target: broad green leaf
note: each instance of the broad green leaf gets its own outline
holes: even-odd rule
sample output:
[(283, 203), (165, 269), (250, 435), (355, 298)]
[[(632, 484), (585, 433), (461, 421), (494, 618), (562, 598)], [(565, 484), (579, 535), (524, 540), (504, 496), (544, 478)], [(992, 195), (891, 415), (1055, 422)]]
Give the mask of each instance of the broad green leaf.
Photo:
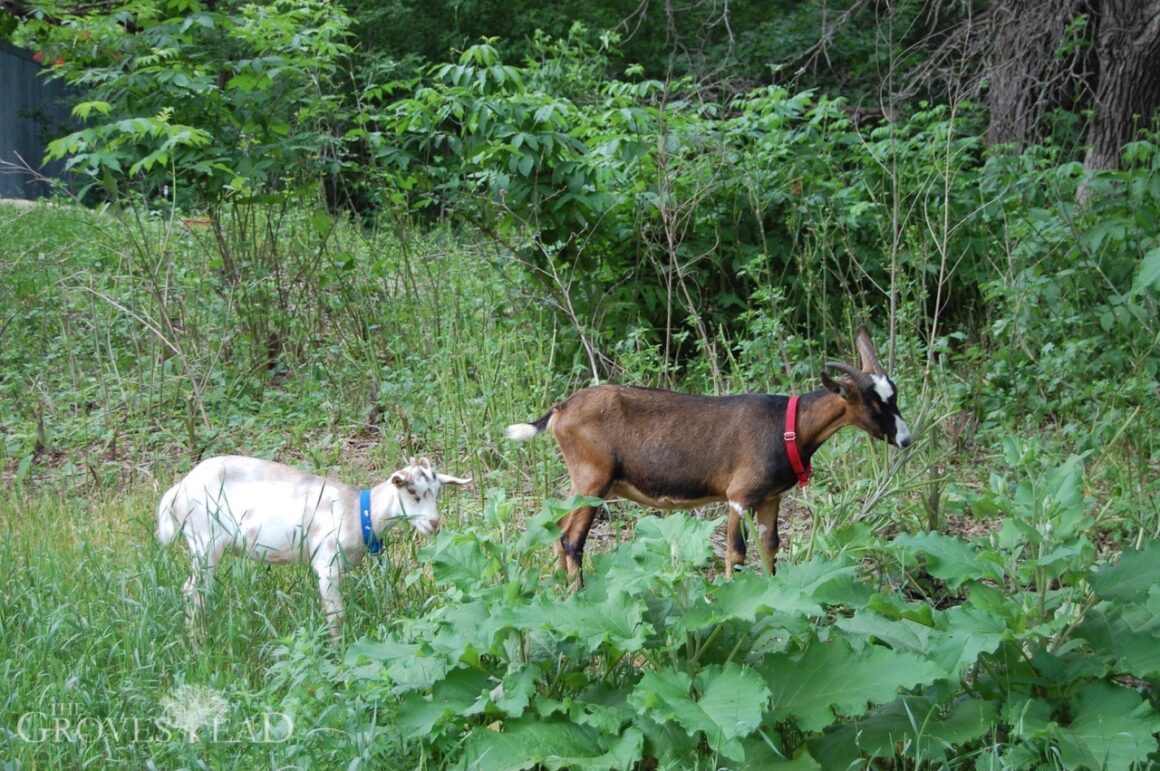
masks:
[(520, 540), (520, 548), (525, 550), (552, 543), (559, 539), (561, 532), (557, 522), (576, 508), (583, 506), (603, 506), (603, 499), (594, 497), (573, 495), (566, 500), (546, 499), (539, 513), (533, 517), (526, 519), (524, 533)]
[(397, 693), (402, 693), (414, 690), (424, 690), (431, 687), (445, 676), (451, 667), (443, 658), (432, 656), (418, 656), (410, 660), (396, 660), (387, 667), (387, 675), (393, 683), (393, 690)]
[(1114, 565), (1101, 565), (1092, 572), (1091, 581), (1095, 593), (1106, 600), (1141, 601), (1147, 597), (1152, 587), (1160, 584), (1160, 541), (1153, 541), (1141, 550), (1125, 550)]
[(782, 563), (777, 566), (776, 578), (788, 588), (799, 591), (803, 596), (824, 605), (845, 605), (855, 607), (864, 604), (873, 593), (872, 589), (856, 580), (857, 567), (846, 554), (836, 559), (818, 555), (808, 562), (800, 563)]
[(469, 715), (481, 712), (495, 686), (493, 678), (485, 671), (461, 667), (452, 670), (432, 688), (432, 699), (461, 715)]
[(896, 594), (887, 594), (875, 593), (864, 606), (868, 609), (877, 612), (889, 619), (903, 619), (915, 622), (924, 626), (931, 627), (935, 625), (933, 608), (926, 602), (907, 601), (903, 596)]
[(647, 516), (638, 521), (635, 528), (635, 535), (649, 550), (667, 555), (674, 566), (681, 563), (688, 563), (695, 567), (699, 567), (707, 563), (713, 556), (710, 538), (723, 521), (723, 517), (709, 520), (697, 519), (684, 514), (673, 514), (665, 517)]
[(1024, 740), (1046, 738), (1055, 726), (1052, 716), (1052, 704), (1045, 699), (1036, 697), (1018, 697), (1013, 693), (1011, 699), (1001, 707), (1001, 720), (1011, 726), (1012, 735)]
[(499, 569), (499, 564), (493, 556), (485, 552), (486, 538), (473, 530), (455, 532), (449, 531), (439, 531), (434, 543), (421, 549), (422, 556), (431, 563), (437, 581), (450, 583), (465, 592), (476, 590), (481, 579), (485, 579), (496, 575)]
[(1126, 771), (1136, 764), (1145, 764), (1150, 753), (1156, 752), (1157, 744), (1153, 734), (1160, 730), (1160, 715), (1136, 692), (1127, 688), (1103, 682), (1092, 682), (1081, 687), (1072, 704), (1072, 712), (1076, 717), (1068, 727), (1057, 727), (1054, 732), (1059, 744), (1060, 756), (1065, 767), (1072, 768), (1084, 767)]
[(637, 727), (630, 727), (610, 742), (602, 738), (601, 745), (608, 748), (603, 754), (591, 758), (583, 757), (566, 759), (550, 764), (552, 768), (582, 771), (612, 771), (616, 769), (626, 769), (635, 767), (642, 757), (644, 750), (644, 735)]
[(409, 736), (424, 736), (433, 732), (438, 724), (447, 720), (481, 713), (486, 706), (492, 682), (486, 672), (461, 668), (448, 672), (446, 678), (435, 683), (429, 695), (415, 691), (405, 694), (401, 700), (397, 724)]
[[(491, 604), (482, 599), (475, 599), (448, 606), (442, 610), (439, 617), (441, 624), (437, 635), (427, 637), (427, 642), (433, 651), (457, 663), (468, 649), (487, 651), (493, 648), (497, 634), (510, 623), (512, 614), (506, 612), (506, 607), (496, 613)], [(482, 593), (489, 585), (484, 585), (476, 593)]]
[(581, 594), (604, 596), (614, 593), (626, 593), (642, 597), (663, 590), (661, 576), (671, 564), (667, 554), (662, 557), (654, 543), (645, 545), (638, 538), (621, 544), (613, 550), (594, 554), (592, 574)]
[(768, 703), (770, 694), (758, 674), (747, 668), (731, 663), (721, 667), (708, 667), (699, 672), (695, 681), (684, 672), (668, 670), (646, 672), (627, 700), (658, 723), (676, 720), (691, 737), (702, 731), (713, 750), (738, 761), (744, 760), (744, 752), (737, 739), (753, 732), (761, 722), (762, 713)]
[(679, 722), (689, 733), (711, 727), (702, 710), (698, 708), (691, 695), (693, 678), (684, 672), (667, 669), (658, 671), (646, 671), (628, 698), (630, 704), (649, 715), (662, 724), (672, 720)]
[(965, 669), (975, 664), (981, 654), (994, 652), (1011, 633), (1004, 619), (981, 609), (968, 606), (958, 606), (949, 609), (936, 618), (940, 637), (932, 643), (929, 657), (957, 678), (963, 674)]
[(1080, 630), (1079, 635), (1089, 640), (1095, 649), (1097, 655), (1111, 656), (1110, 664), (1114, 671), (1121, 674), (1129, 674), (1139, 678), (1154, 678), (1160, 675), (1160, 636), (1150, 633), (1136, 631), (1121, 622), (1117, 622), (1103, 633), (1097, 634), (1091, 625)]
[(868, 646), (856, 652), (843, 637), (828, 642), (814, 641), (800, 658), (781, 653), (764, 658), (764, 674), (773, 696), (772, 720), (794, 718), (803, 731), (817, 731), (834, 722), (837, 716), (854, 716), (862, 714), (870, 703), (880, 704), (894, 699), (899, 689), (930, 683), (946, 675), (940, 666), (913, 655), (895, 652), (881, 646)]
[(1035, 681), (1050, 683), (1061, 689), (1072, 685), (1103, 678), (1109, 673), (1107, 665), (1103, 660), (1092, 656), (1078, 656), (1066, 654), (1059, 651), (1053, 651), (1041, 646), (1034, 646), (1029, 660), (1035, 672)]
[(533, 666), (525, 666), (516, 673), (507, 675), (500, 686), (491, 692), (490, 697), (499, 710), (509, 717), (516, 718), (523, 714), (527, 709), (535, 692), (539, 673), (538, 669)]
[(700, 692), (699, 706), (719, 730), (720, 735), (728, 739), (744, 736), (752, 732), (760, 725), (762, 713), (769, 702), (770, 693), (758, 674), (749, 668), (730, 663), (722, 667), (707, 667), (699, 672), (696, 679)]
[[(617, 734), (627, 724), (638, 716), (638, 712), (626, 700), (632, 686), (620, 687), (613, 687), (601, 681), (594, 681), (581, 692), (571, 708), (569, 715), (575, 722), (590, 726), (604, 734)], [(544, 700), (542, 698), (537, 700), (537, 706)]]
[(690, 611), (685, 620), (688, 627), (693, 629), (734, 619), (752, 622), (760, 611), (776, 611), (791, 615), (820, 616), (823, 612), (821, 606), (804, 595), (799, 589), (787, 586), (780, 576), (767, 576), (746, 572), (735, 575), (732, 581), (723, 581), (714, 586)]
[(1002, 620), (969, 608), (957, 607), (945, 612), (938, 612), (933, 616), (931, 625), (918, 623), (908, 618), (890, 619), (870, 609), (862, 609), (852, 617), (836, 620), (835, 626), (850, 635), (887, 644), (896, 651), (914, 654), (940, 667), (947, 677), (960, 677), (965, 669), (975, 663), (980, 653), (995, 651), (1007, 632)]
[(647, 713), (641, 714), (638, 708), (638, 713), (633, 723), (634, 727), (639, 728), (644, 735), (648, 745), (658, 757), (660, 768), (681, 768), (688, 763), (688, 758), (701, 751), (701, 736), (691, 737), (682, 726), (672, 720), (658, 721), (651, 718)]
[(449, 718), (453, 718), (455, 713), (443, 703), (434, 701), (429, 695), (417, 692), (407, 693), (400, 701), (398, 715), (394, 723), (406, 736), (427, 737), (435, 735), (437, 726)]
[(443, 657), (432, 655), (431, 650), (419, 644), (401, 643), (393, 640), (377, 641), (362, 639), (351, 645), (345, 657), (345, 663), (356, 678), (368, 680), (387, 679), (396, 693), (403, 693), (414, 690), (426, 690), (442, 679), (451, 667)]
[(576, 593), (565, 602), (547, 603), (542, 604), (542, 625), (564, 636), (573, 636), (580, 640), (588, 653), (594, 653), (607, 644), (620, 653), (638, 651), (643, 647), (647, 636), (652, 632), (652, 626), (643, 619), (646, 608), (644, 600), (622, 593), (595, 602), (589, 593)]
[[(1090, 551), (1090, 546), (1084, 538), (1080, 543), (1073, 545), (1060, 545), (1049, 553), (1028, 561), (1028, 564), (1046, 568), (1055, 568), (1060, 571), (1076, 558), (1086, 554)], [(1090, 560), (1083, 563), (1084, 568), (1089, 564)]]
[(963, 699), (951, 705), (948, 713), (943, 717), (944, 705), (928, 697), (903, 697), (887, 705), (873, 709), (862, 719), (833, 726), (821, 736), (808, 741), (810, 752), (823, 768), (842, 768), (861, 767), (867, 759), (894, 758), (899, 747), (905, 747), (905, 757), (923, 766), (943, 764), (954, 749), (982, 737), (995, 728), (998, 720), (998, 706), (993, 702)]
[(1093, 654), (1108, 661), (1114, 672), (1121, 674), (1130, 674), (1139, 678), (1152, 678), (1160, 676), (1160, 616), (1143, 606), (1133, 606), (1125, 608), (1105, 602), (1089, 613), (1076, 632), (1076, 636), (1087, 641), (1093, 649)]
[(379, 662), (386, 664), (399, 660), (406, 660), (415, 656), (420, 651), (420, 645), (412, 643), (402, 643), (389, 638), (382, 641), (372, 640), (368, 638), (362, 638), (349, 646), (344, 661), (347, 666), (356, 666), (364, 661)]
[(928, 570), (932, 576), (944, 581), (953, 591), (967, 582), (985, 578), (1001, 582), (1003, 578), (1002, 568), (993, 561), (980, 559), (978, 548), (961, 539), (934, 532), (927, 532), (914, 535), (902, 534), (891, 543), (896, 553), (915, 552), (925, 556)]
[(995, 587), (985, 584), (977, 583), (970, 586), (968, 593), (968, 601), (967, 606), (994, 618), (1002, 620), (1013, 633), (1020, 633), (1026, 625), (1026, 618), (1019, 603), (1008, 594)]
[(601, 738), (590, 728), (559, 720), (535, 720), (531, 718), (505, 722), (502, 732), (485, 727), (474, 727), (464, 743), (457, 767), (474, 771), (512, 771), (539, 766), (551, 769), (583, 769), (587, 771), (605, 771), (618, 768), (628, 768), (639, 759), (643, 749), (643, 736), (639, 730), (630, 727), (620, 736), (605, 739), (607, 750), (603, 749)]
[(1138, 294), (1149, 288), (1160, 293), (1160, 246), (1146, 252), (1139, 265), (1133, 283), (1131, 291), (1133, 295)]
[(1114, 606), (1124, 620), (1135, 628), (1142, 630), (1157, 631), (1160, 626), (1160, 584), (1150, 590), (1145, 598), (1132, 603), (1116, 603)]
[(1083, 494), (1083, 477), (1084, 471), (1082, 459), (1079, 455), (1071, 455), (1063, 464), (1045, 474), (1040, 484), (1036, 485), (1036, 493), (1044, 516), (1049, 518), (1052, 528), (1052, 535), (1055, 540), (1063, 540), (1088, 531), (1093, 523), (1087, 512), (1087, 501)]
[(803, 744), (800, 748), (797, 757), (787, 758), (783, 755), (778, 745), (777, 733), (768, 728), (756, 732), (740, 740), (745, 754), (745, 765), (737, 767), (748, 769), (775, 769), (779, 771), (816, 771), (823, 767), (813, 758)]

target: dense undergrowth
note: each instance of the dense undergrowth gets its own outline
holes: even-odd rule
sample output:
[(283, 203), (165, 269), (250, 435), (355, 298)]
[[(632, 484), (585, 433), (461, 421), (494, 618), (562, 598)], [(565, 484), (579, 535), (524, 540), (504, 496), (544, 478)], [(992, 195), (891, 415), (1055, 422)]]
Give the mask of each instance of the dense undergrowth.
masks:
[[(921, 430), (915, 447), (897, 454), (851, 430), (829, 443), (816, 460), (816, 482), (783, 510), (789, 532), (777, 578), (750, 571), (723, 582), (710, 546), (718, 512), (657, 518), (614, 504), (584, 592), (570, 597), (549, 566), (562, 470), (551, 442), (511, 447), (499, 430), (587, 382), (587, 363), (574, 336), (499, 251), (448, 230), (417, 237), (368, 233), (321, 215), (288, 210), (273, 227), (238, 230), (237, 239), (277, 235), (281, 272), (230, 280), (202, 223), (162, 214), (0, 208), (5, 254), (3, 381), (4, 476), (13, 493), (3, 506), (4, 755), (16, 765), (68, 767), (87, 762), (170, 765), (347, 765), (624, 768), (651, 757), (662, 767), (847, 766), (875, 758), (900, 765), (1111, 767), (1145, 763), (1156, 754), (1156, 510), (1155, 353), (1074, 336), (1066, 300), (1013, 296), (998, 305), (987, 332), (950, 330), (930, 353), (906, 308), (892, 348), (904, 413)], [(399, 534), (386, 559), (347, 579), (350, 623), (339, 651), (329, 648), (310, 575), (231, 561), (219, 584), (205, 643), (186, 637), (180, 600), (185, 554), (153, 544), (157, 492), (200, 456), (245, 451), (370, 482), (409, 454), (429, 454), (452, 472), (475, 475), (478, 491), (445, 499), (448, 526), (429, 544)], [(775, 336), (777, 306), (756, 306), (728, 359), (688, 367), (684, 388), (809, 390), (823, 357), (850, 356), (849, 342)], [(659, 347), (631, 337), (610, 351), (627, 383), (670, 378)], [(276, 310), (254, 313), (256, 295)]]

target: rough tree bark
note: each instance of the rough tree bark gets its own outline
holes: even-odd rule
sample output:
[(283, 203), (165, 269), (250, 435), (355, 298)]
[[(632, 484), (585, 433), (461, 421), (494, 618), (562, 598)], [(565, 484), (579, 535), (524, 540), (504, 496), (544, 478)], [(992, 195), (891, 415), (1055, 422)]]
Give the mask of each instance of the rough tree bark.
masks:
[(1088, 86), (1093, 75), (1083, 56), (1083, 46), (1074, 46), (1069, 53), (1062, 53), (1072, 20), (1089, 9), (1089, 0), (999, 0), (992, 4), (982, 22), (989, 32), (981, 76), (986, 84), (985, 100), (990, 116), (987, 137), (988, 144), (1014, 144), (1019, 148), (1042, 138), (1049, 113), (1057, 107), (1074, 108)]
[(1086, 167), (1091, 170), (1118, 168), (1123, 144), (1152, 122), (1160, 109), (1160, 0), (991, 0), (983, 11), (969, 15), (910, 73), (897, 97), (907, 99), (928, 89), (941, 89), (953, 98), (982, 96), (991, 117), (986, 139), (992, 144), (1011, 143), (1019, 147), (1043, 140), (1050, 132), (1049, 120), (1053, 109), (1062, 108), (1077, 114), (1090, 110), (1090, 119), (1085, 129)]
[(1119, 168), (1121, 147), (1136, 135), (1137, 131), (1150, 125), (1160, 107), (1160, 0), (1102, 0), (1097, 30), (1096, 49), (1099, 67), (1092, 122), (1089, 126), (1085, 167), (1091, 170)]

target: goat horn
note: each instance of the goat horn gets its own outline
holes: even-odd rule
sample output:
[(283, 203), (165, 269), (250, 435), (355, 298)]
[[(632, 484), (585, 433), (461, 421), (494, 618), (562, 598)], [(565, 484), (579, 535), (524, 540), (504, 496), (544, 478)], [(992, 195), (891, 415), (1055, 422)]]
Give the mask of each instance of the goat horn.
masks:
[(869, 374), (885, 374), (877, 358), (875, 348), (865, 325), (860, 325), (857, 331), (855, 339), (856, 347), (861, 357), (862, 371)]
[(867, 376), (867, 374), (846, 363), (834, 361), (830, 361), (825, 364), (826, 367), (836, 369), (846, 374), (856, 383), (862, 385)]

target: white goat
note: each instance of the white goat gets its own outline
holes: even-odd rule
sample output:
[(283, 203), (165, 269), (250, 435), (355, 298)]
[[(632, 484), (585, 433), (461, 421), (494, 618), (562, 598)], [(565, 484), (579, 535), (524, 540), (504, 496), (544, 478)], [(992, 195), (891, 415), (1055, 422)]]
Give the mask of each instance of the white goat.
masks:
[(341, 632), (343, 609), (339, 583), (345, 567), (358, 564), (368, 550), (377, 555), (383, 532), (392, 521), (405, 519), (418, 531), (428, 534), (436, 532), (441, 520), (435, 504), (442, 485), (467, 485), (472, 480), (436, 473), (426, 457), (393, 473), (389, 479), (368, 491), (270, 461), (240, 456), (223, 456), (206, 459), (164, 494), (159, 507), (157, 538), (164, 544), (171, 543), (179, 532), (183, 532), (192, 557), (192, 574), (184, 585), (191, 623), (212, 586), (214, 571), (227, 548), (266, 562), (308, 562), (318, 576), (322, 602), (333, 636)]

